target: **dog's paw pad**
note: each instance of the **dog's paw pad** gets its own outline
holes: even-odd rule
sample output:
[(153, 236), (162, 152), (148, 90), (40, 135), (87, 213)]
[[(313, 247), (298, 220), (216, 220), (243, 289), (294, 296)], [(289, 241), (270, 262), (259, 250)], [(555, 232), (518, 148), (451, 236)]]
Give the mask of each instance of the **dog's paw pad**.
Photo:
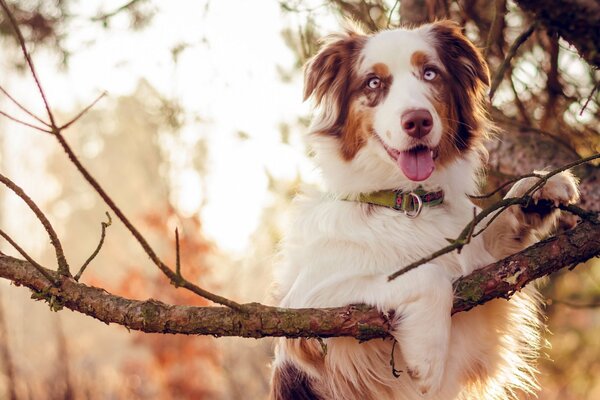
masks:
[(531, 195), (534, 202), (538, 202), (540, 200), (548, 200), (554, 203), (555, 206), (575, 203), (579, 198), (579, 194), (577, 181), (570, 172), (563, 172), (549, 178), (547, 182), (538, 190)]

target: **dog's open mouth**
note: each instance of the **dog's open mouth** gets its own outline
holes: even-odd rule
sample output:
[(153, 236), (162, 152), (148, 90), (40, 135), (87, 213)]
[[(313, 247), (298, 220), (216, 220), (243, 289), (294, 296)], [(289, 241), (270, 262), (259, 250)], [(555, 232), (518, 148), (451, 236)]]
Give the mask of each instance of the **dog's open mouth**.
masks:
[(397, 152), (396, 162), (406, 177), (413, 181), (422, 181), (427, 179), (433, 172), (435, 168), (434, 158), (437, 156), (435, 150), (423, 145), (419, 145), (409, 150)]
[(430, 177), (435, 168), (435, 160), (438, 155), (438, 149), (437, 147), (433, 149), (423, 144), (418, 145), (408, 150), (402, 151), (390, 148), (381, 141), (381, 142), (388, 153), (402, 171), (406, 177), (413, 181), (423, 181)]

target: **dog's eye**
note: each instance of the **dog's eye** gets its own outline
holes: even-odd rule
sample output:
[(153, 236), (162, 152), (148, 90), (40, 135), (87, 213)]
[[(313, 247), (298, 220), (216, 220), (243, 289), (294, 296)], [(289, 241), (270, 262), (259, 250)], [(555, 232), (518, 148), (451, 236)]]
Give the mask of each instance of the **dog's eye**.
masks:
[(435, 70), (428, 68), (430, 69), (425, 69), (423, 73), (423, 79), (425, 79), (427, 81), (431, 81), (437, 77), (437, 73)]
[(381, 83), (381, 79), (377, 77), (371, 77), (367, 82), (367, 87), (371, 89), (376, 89), (380, 87), (382, 82)]

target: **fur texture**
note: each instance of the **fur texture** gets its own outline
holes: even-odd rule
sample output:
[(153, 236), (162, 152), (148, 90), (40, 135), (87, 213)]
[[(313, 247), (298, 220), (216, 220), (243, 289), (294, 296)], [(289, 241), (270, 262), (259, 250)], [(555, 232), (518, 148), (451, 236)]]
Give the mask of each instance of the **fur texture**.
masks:
[[(460, 253), (447, 254), (388, 283), (386, 278), (389, 273), (446, 245), (446, 238), (456, 237), (473, 216), (473, 206), (466, 194), (476, 194), (484, 152), (482, 143), (491, 128), (482, 105), (489, 79), (487, 66), (477, 49), (462, 35), (459, 28), (450, 22), (442, 21), (412, 30), (391, 30), (368, 36), (352, 31), (330, 37), (306, 67), (305, 96), (315, 100), (315, 115), (308, 140), (327, 187), (327, 193), (305, 193), (295, 200), (293, 223), (282, 245), (283, 262), (276, 276), (281, 307), (332, 307), (355, 303), (368, 303), (385, 312), (395, 310), (394, 337), (398, 343), (394, 356), (396, 368), (403, 371), (397, 379), (391, 371), (392, 340), (378, 340), (362, 343), (346, 338), (328, 339), (326, 356), (317, 340), (279, 340), (273, 367), (271, 399), (422, 399), (508, 399), (518, 391), (535, 391), (535, 361), (540, 343), (538, 299), (534, 289), (528, 288), (508, 302), (501, 299), (451, 317), (453, 280), (531, 244), (539, 233), (548, 231), (557, 218), (557, 213), (529, 214), (517, 206), (507, 211)], [(412, 190), (420, 185), (429, 190), (445, 190), (444, 204), (425, 209), (414, 220), (395, 210), (342, 200), (362, 193), (390, 189)], [(535, 196), (565, 203), (578, 200), (576, 182), (569, 173), (554, 176)], [(407, 135), (403, 119), (408, 110), (427, 110), (431, 116), (431, 132), (419, 138)], [(408, 178), (400, 159), (417, 153), (432, 159), (435, 167), (432, 173), (419, 172), (417, 181)], [(522, 193), (529, 182), (518, 182), (509, 195)]]

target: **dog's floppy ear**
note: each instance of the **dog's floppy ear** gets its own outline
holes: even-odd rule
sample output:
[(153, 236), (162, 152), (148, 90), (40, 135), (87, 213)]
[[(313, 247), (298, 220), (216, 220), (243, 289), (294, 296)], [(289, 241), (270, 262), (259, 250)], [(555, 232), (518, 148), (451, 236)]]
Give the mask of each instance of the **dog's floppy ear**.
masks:
[(490, 127), (487, 121), (485, 107), (485, 91), (490, 82), (488, 66), (480, 52), (462, 33), (459, 26), (454, 22), (446, 20), (433, 23), (431, 29), (434, 45), (441, 62), (447, 70), (450, 98), (448, 99), (456, 116), (457, 123), (453, 139), (457, 149), (462, 150), (472, 147), (473, 141), (481, 143), (478, 139), (483, 137), (487, 134), (486, 130)]
[(444, 20), (432, 23), (432, 30), (434, 37), (438, 54), (442, 62), (447, 67), (448, 71), (455, 79), (459, 80), (466, 89), (477, 90), (481, 84), (489, 86), (490, 82), (488, 66), (478, 49), (463, 35), (458, 24), (449, 20)]
[(365, 37), (362, 35), (353, 31), (347, 31), (344, 33), (331, 35), (325, 38), (319, 52), (305, 65), (305, 74), (304, 97), (305, 100), (314, 95), (317, 103), (320, 103), (325, 95), (331, 90), (335, 91), (344, 90), (343, 86), (350, 76), (353, 65), (359, 52), (363, 45)]
[(306, 64), (305, 71), (304, 100), (314, 97), (316, 106), (322, 106), (323, 112), (322, 119), (327, 122), (329, 129), (339, 125), (347, 107), (352, 83), (354, 70), (361, 50), (366, 40), (366, 36), (349, 30), (341, 34), (330, 35), (325, 39), (319, 52)]

